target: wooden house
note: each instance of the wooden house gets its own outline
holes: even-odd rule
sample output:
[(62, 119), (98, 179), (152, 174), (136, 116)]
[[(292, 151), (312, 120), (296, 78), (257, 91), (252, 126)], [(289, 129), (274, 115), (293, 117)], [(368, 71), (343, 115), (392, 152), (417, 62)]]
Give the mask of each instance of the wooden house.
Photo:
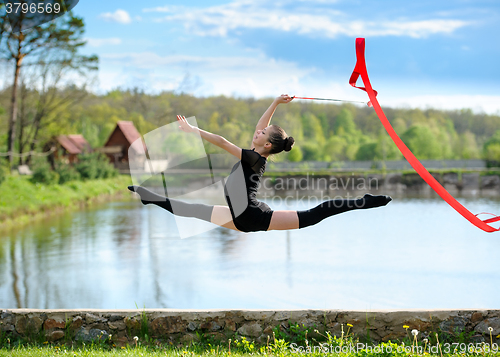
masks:
[(131, 145), (134, 141), (141, 138), (141, 136), (131, 121), (119, 121), (103, 147), (98, 150), (107, 155), (111, 163), (113, 163), (116, 168), (120, 170), (129, 170), (129, 159), (128, 152)]
[(70, 135), (60, 135), (55, 137), (51, 140), (45, 145), (45, 150), (49, 149), (54, 148), (54, 152), (49, 156), (49, 160), (53, 167), (56, 161), (61, 161), (68, 164), (72, 164), (78, 162), (78, 155), (85, 153), (91, 152), (92, 148), (82, 135), (76, 134)]

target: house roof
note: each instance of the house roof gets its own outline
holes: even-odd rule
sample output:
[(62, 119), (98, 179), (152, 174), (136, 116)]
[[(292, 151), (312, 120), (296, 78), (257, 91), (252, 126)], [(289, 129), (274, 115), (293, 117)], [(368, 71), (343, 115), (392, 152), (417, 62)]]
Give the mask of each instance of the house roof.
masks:
[(69, 139), (82, 151), (89, 151), (91, 150), (91, 146), (90, 145), (85, 139), (82, 135), (78, 134), (71, 134), (73, 135), (68, 135)]
[(82, 150), (66, 135), (58, 135), (56, 139), (63, 148), (70, 154), (78, 154), (82, 152)]
[[(141, 138), (140, 134), (135, 127), (132, 121), (119, 121), (113, 132), (112, 132), (104, 146), (106, 147), (110, 146), (110, 140), (114, 133), (118, 130), (120, 130), (129, 144), (129, 146), (136, 140)], [(147, 151), (145, 143), (141, 140), (144, 151)], [(138, 148), (134, 148), (135, 151)]]
[(131, 144), (136, 140), (140, 138), (141, 138), (141, 136), (135, 127), (132, 121), (120, 121), (116, 124), (120, 129), (129, 143), (130, 144)]

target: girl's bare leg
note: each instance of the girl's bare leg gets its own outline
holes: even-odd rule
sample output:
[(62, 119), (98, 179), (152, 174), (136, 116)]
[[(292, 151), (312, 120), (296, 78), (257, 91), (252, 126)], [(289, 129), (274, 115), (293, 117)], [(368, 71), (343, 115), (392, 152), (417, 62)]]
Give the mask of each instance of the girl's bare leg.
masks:
[(291, 210), (279, 210), (277, 211), (273, 211), (270, 224), (268, 230), (284, 230), (299, 229), (299, 221), (297, 211)]
[(227, 228), (232, 229), (236, 231), (239, 231), (234, 225), (230, 211), (229, 207), (225, 206), (220, 206), (215, 205), (213, 208), (211, 219), (211, 223)]

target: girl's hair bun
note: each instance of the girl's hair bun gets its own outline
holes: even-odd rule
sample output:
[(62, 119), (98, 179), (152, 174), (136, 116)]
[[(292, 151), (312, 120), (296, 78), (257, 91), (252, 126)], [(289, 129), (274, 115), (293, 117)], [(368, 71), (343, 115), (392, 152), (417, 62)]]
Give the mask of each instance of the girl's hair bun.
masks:
[(294, 138), (292, 137), (287, 137), (285, 140), (285, 146), (284, 150), (285, 152), (289, 152), (291, 150), (294, 143)]

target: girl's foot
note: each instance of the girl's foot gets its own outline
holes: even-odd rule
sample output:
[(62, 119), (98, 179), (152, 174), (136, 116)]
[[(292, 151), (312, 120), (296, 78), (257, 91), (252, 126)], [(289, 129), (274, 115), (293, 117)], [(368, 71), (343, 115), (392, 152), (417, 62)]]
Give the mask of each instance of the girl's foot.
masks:
[(141, 202), (145, 205), (153, 202), (157, 202), (166, 201), (165, 197), (159, 195), (143, 187), (134, 185), (132, 186), (128, 186), (128, 189), (133, 192), (135, 192), (139, 194), (141, 198)]
[(377, 195), (375, 196), (367, 193), (362, 197), (364, 198), (359, 199), (361, 205), (360, 208), (373, 208), (387, 205), (393, 199), (389, 196), (385, 195)]

